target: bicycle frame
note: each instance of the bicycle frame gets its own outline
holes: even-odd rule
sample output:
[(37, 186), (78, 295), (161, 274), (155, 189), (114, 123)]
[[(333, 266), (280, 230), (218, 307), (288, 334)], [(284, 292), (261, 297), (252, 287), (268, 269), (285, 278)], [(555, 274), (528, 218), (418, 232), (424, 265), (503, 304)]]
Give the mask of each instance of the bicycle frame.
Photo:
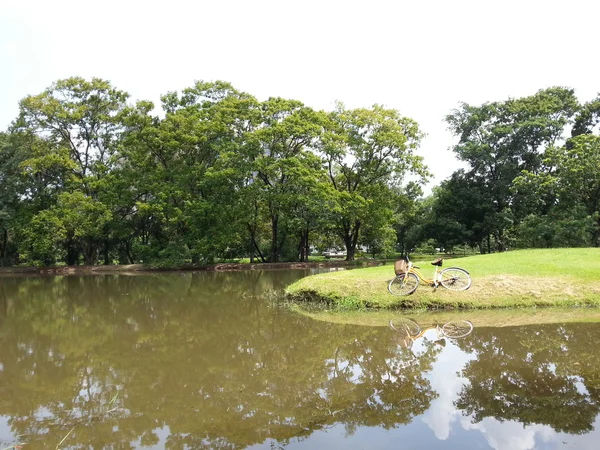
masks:
[[(396, 324), (393, 323), (395, 319), (391, 319), (389, 323), (392, 329), (404, 335), (413, 342), (424, 336), (425, 333), (430, 330), (435, 329), (438, 338), (445, 337), (456, 339), (462, 338), (470, 334), (473, 329), (473, 324), (465, 319), (447, 322), (442, 325), (436, 322), (422, 328), (421, 328), (417, 322), (411, 319), (407, 319), (399, 318)], [(416, 326), (419, 331), (415, 334), (411, 334), (410, 326)]]
[(403, 346), (408, 349), (413, 356), (416, 357), (412, 349), (414, 342), (423, 337), (427, 331), (434, 329), (436, 330), (437, 339), (444, 338), (445, 336), (441, 330), (440, 325), (436, 323), (436, 324), (431, 325), (421, 329), (419, 333), (415, 335), (411, 335), (406, 329), (404, 333), (402, 333), (404, 345)]
[(433, 279), (429, 279), (424, 276), (421, 272), (419, 267), (414, 266), (412, 262), (408, 262), (408, 269), (407, 273), (412, 273), (416, 275), (419, 279), (421, 281), (427, 284), (436, 288), (440, 285), (440, 275), (441, 271), (439, 270), (439, 266), (435, 266), (434, 277)]
[(413, 336), (408, 333), (407, 334), (410, 339), (414, 342), (418, 339), (424, 336), (425, 333), (430, 330), (435, 329), (437, 334), (438, 340), (440, 337), (444, 337), (444, 335), (440, 332), (440, 328), (439, 324), (436, 323), (428, 326), (422, 329), (418, 334)]
[(394, 267), (396, 275), (388, 284), (388, 291), (394, 295), (409, 295), (416, 291), (419, 284), (430, 286), (436, 290), (440, 286), (453, 291), (460, 291), (468, 289), (471, 285), (471, 277), (467, 271), (458, 267), (449, 267), (442, 269), (442, 263), (443, 259), (439, 258), (432, 262), (435, 267), (432, 279), (428, 278), (421, 272), (420, 267), (416, 266), (406, 257), (395, 262)]

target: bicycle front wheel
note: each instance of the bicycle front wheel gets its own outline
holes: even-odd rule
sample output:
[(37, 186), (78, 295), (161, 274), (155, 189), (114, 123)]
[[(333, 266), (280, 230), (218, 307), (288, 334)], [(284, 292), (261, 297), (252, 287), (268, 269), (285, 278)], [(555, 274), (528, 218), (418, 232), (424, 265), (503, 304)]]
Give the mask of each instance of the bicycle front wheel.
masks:
[(443, 270), (440, 274), (440, 282), (442, 286), (450, 290), (457, 290), (455, 291), (467, 290), (471, 285), (471, 278), (468, 272), (460, 268), (452, 267)]
[(388, 288), (389, 292), (394, 295), (408, 295), (413, 293), (417, 288), (419, 284), (419, 279), (415, 274), (411, 273), (405, 274), (404, 273), (397, 276), (389, 282)]
[(445, 336), (449, 338), (455, 338), (455, 339), (464, 337), (470, 334), (473, 330), (473, 326), (471, 322), (464, 320), (459, 320), (446, 323), (441, 327), (442, 333)]
[(418, 335), (420, 331), (420, 327), (417, 322), (409, 318), (405, 317), (398, 317), (389, 321), (389, 325), (392, 329), (401, 333), (405, 333), (410, 336), (414, 336)]

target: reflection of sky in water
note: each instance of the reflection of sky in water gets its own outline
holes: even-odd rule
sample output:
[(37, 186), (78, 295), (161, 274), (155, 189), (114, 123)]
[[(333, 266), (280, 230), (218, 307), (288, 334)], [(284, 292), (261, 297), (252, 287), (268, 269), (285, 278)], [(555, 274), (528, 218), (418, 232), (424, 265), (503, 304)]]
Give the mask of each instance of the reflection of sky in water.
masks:
[(0, 448), (5, 448), (12, 444), (15, 437), (11, 432), (11, 428), (8, 424), (9, 418), (5, 416), (0, 416)]
[(431, 383), (432, 389), (439, 394), (439, 397), (433, 400), (429, 409), (424, 415), (422, 420), (431, 428), (437, 438), (441, 440), (445, 440), (449, 437), (453, 423), (460, 417), (460, 412), (456, 411), (453, 403), (458, 397), (462, 386), (467, 383), (466, 379), (456, 376), (470, 360), (475, 358), (461, 351), (458, 347), (454, 345), (451, 339), (447, 339), (445, 348), (439, 355), (437, 360), (433, 365), (433, 370), (426, 377)]
[[(289, 449), (305, 448), (328, 449), (371, 449), (375, 450), (380, 449), (463, 449), (527, 450), (531, 449), (548, 450), (568, 449), (595, 450), (599, 448), (597, 435), (593, 433), (577, 436), (554, 432), (551, 427), (541, 425), (523, 426), (519, 423), (510, 421), (501, 422), (492, 418), (487, 418), (473, 426), (468, 418), (458, 418), (451, 426), (450, 438), (443, 440), (437, 439), (424, 422), (417, 420), (408, 425), (388, 431), (375, 428), (359, 427), (352, 436), (347, 436), (343, 426), (338, 425), (328, 430), (315, 432), (305, 441), (291, 443), (284, 448)], [(268, 440), (261, 445), (248, 447), (252, 449), (279, 448), (276, 442)], [(600, 426), (600, 418), (594, 424), (595, 429)]]
[[(349, 449), (388, 449), (392, 448), (429, 449), (483, 449), (506, 450), (528, 450), (532, 449), (551, 450), (574, 448), (585, 450), (595, 450), (599, 448), (597, 432), (593, 432), (581, 435), (573, 435), (556, 432), (551, 426), (536, 424), (523, 426), (520, 422), (502, 421), (488, 417), (474, 424), (472, 418), (463, 416), (462, 412), (455, 409), (454, 402), (458, 399), (462, 386), (469, 381), (457, 375), (474, 356), (465, 353), (456, 346), (451, 339), (446, 339), (446, 344), (433, 365), (432, 371), (426, 374), (431, 386), (439, 395), (424, 414), (407, 425), (400, 425), (397, 429), (386, 430), (376, 427), (358, 427), (351, 436), (346, 434), (346, 428), (342, 424), (338, 424), (327, 430), (316, 430), (307, 439), (300, 441), (293, 441), (285, 445), (286, 449), (306, 448)], [(418, 356), (425, 352), (424, 339), (434, 340), (438, 339), (434, 330), (430, 330), (412, 346), (413, 353)], [(276, 441), (267, 440), (262, 444), (249, 447), (250, 449), (283, 448)], [(579, 392), (587, 392), (585, 387), (579, 380), (576, 385)], [(600, 415), (593, 424), (595, 430), (600, 428)]]
[[(474, 358), (458, 349), (449, 339), (448, 344), (435, 363), (432, 371), (427, 375), (433, 388), (439, 395), (438, 399), (433, 400), (430, 409), (423, 415), (422, 419), (429, 427), (437, 438), (441, 440), (452, 440), (456, 437), (469, 431), (477, 431), (483, 435), (489, 447), (498, 450), (522, 450), (542, 448), (547, 449), (564, 448), (565, 444), (572, 444), (581, 449), (598, 449), (598, 438), (594, 432), (578, 436), (555, 432), (550, 426), (537, 424), (524, 426), (520, 423), (512, 421), (502, 421), (489, 417), (478, 423), (473, 423), (471, 417), (466, 417), (454, 407), (454, 401), (458, 399), (459, 393), (463, 384), (467, 383), (466, 379), (456, 376), (469, 360)], [(577, 387), (580, 392), (588, 392), (582, 383), (578, 382)], [(595, 430), (600, 421), (598, 416), (594, 425)]]

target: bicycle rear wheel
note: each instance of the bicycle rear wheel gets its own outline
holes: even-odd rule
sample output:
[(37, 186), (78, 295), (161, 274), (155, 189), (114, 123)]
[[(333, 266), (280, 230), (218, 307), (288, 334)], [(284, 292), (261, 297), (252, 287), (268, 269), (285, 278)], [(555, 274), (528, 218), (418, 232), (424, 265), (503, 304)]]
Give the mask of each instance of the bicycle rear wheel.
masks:
[(420, 327), (417, 322), (409, 318), (405, 317), (398, 317), (389, 321), (389, 326), (394, 330), (399, 332), (408, 334), (410, 336), (414, 336), (418, 335), (420, 331)]
[(468, 272), (460, 268), (452, 267), (443, 270), (440, 274), (440, 282), (442, 286), (450, 290), (454, 290), (459, 291), (468, 289), (471, 285), (471, 278)]
[(388, 290), (391, 294), (396, 295), (409, 295), (413, 293), (417, 288), (419, 284), (419, 280), (417, 276), (411, 272), (407, 274), (401, 274), (397, 276), (391, 280), (388, 286)]
[(464, 337), (470, 334), (473, 330), (473, 326), (471, 322), (464, 320), (459, 320), (446, 323), (441, 327), (442, 333), (445, 336), (449, 338), (455, 338), (455, 339)]

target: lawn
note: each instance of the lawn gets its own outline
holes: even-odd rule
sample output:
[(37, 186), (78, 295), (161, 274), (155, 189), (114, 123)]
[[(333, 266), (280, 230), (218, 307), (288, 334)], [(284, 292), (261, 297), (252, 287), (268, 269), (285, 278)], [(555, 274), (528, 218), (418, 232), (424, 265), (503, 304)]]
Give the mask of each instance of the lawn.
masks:
[[(394, 296), (387, 291), (387, 284), (394, 276), (392, 264), (376, 267), (314, 275), (300, 280), (287, 288), (288, 298), (295, 301), (322, 303), (333, 309), (396, 308), (425, 309), (530, 307), (535, 306), (600, 306), (600, 249), (596, 248), (572, 249), (552, 249), (518, 250), (500, 253), (444, 260), (444, 267), (458, 266), (470, 272), (473, 282), (468, 291), (449, 291), (441, 287), (436, 290), (422, 283), (414, 294), (407, 296)], [(428, 262), (419, 262), (423, 275), (432, 276), (434, 268)]]

